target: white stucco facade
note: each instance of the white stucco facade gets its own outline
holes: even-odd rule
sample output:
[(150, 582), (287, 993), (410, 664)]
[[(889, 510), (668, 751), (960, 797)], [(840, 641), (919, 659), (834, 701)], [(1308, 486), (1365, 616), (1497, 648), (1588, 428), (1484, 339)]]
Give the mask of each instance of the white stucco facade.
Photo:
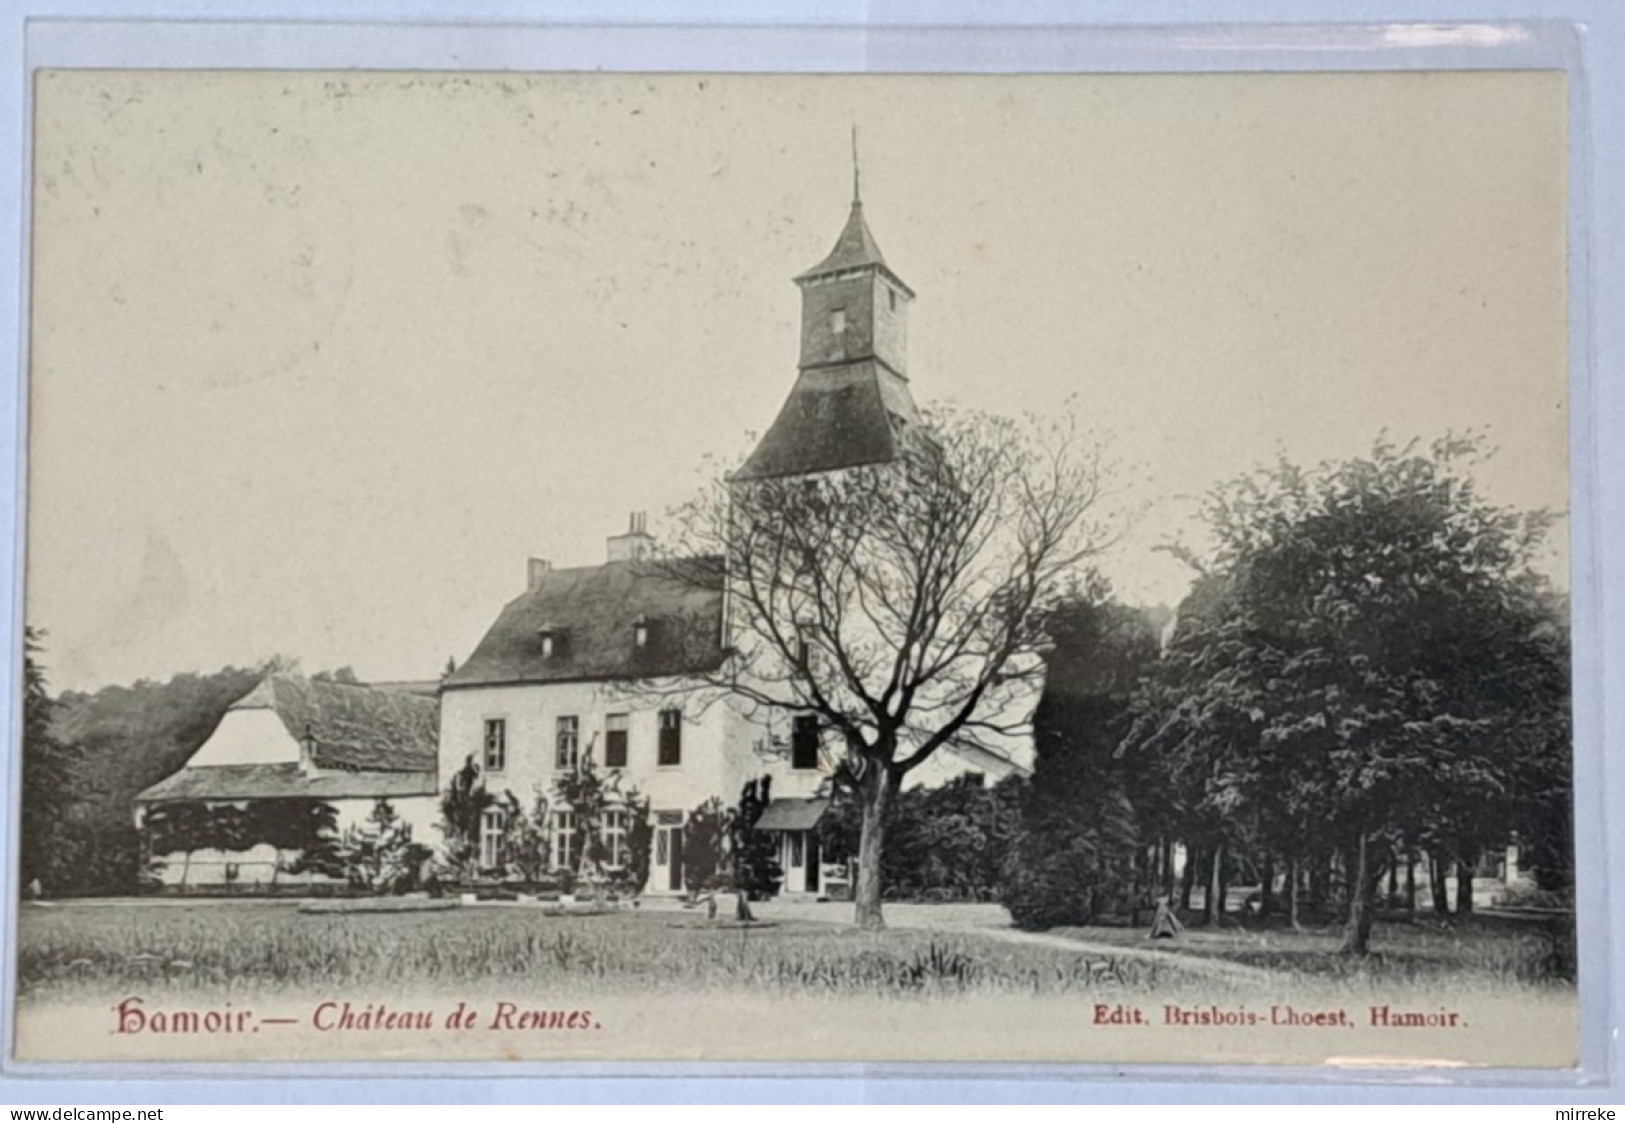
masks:
[[(151, 850), (148, 874), (158, 886), (185, 891), (260, 892), (343, 885), (344, 879), (311, 872), (289, 873), (298, 851), (279, 850), (264, 838), (289, 838), (289, 823), (310, 823), (322, 804), (333, 809), (332, 842), (339, 847), (354, 834), (374, 831), (370, 820), (380, 800), (386, 800), (415, 842), (436, 849), (442, 842), (435, 764), (436, 705), (430, 683), (408, 691), (316, 680), (281, 673), (269, 675), (225, 710), (217, 726), (180, 769), (136, 795), (135, 816)], [(256, 844), (236, 849), (201, 847), (188, 851), (164, 848), (201, 841), (232, 842), (226, 831)], [(254, 812), (246, 817), (198, 818), (202, 810)]]
[[(445, 689), (441, 701), (441, 789), (472, 757), (489, 791), (502, 797), (511, 792), (530, 813), (541, 796), (551, 812), (567, 809), (557, 795), (556, 783), (589, 756), (596, 770), (623, 792), (648, 800), (655, 831), (647, 893), (658, 894), (687, 892), (680, 861), (682, 828), (694, 810), (713, 798), (734, 808), (746, 783), (770, 776), (773, 798), (812, 796), (828, 776), (825, 759), (813, 768), (795, 768), (769, 725), (751, 719), (731, 700), (693, 690), (643, 688), (612, 682), (552, 682)], [(612, 746), (612, 732), (625, 735)]]
[(186, 763), (188, 768), (261, 764), (297, 763), (300, 758), (300, 744), (290, 733), (277, 713), (270, 709), (229, 710), (214, 731)]

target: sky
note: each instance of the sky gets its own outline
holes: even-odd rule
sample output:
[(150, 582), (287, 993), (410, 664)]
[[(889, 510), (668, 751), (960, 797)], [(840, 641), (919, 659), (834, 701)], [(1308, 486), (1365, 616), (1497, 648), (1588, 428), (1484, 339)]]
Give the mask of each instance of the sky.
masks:
[[(851, 198), (851, 127), (858, 126), (865, 214), (889, 264), (911, 288), (909, 376), (916, 401), (1051, 414), (1070, 401), (1121, 463), (1116, 500), (1143, 513), (1101, 567), (1129, 602), (1177, 604), (1191, 574), (1157, 545), (1201, 541), (1196, 499), (1216, 484), (1283, 454), (1305, 462), (1361, 454), (1384, 429), (1401, 440), (1481, 429), (1498, 451), (1479, 471), (1488, 498), (1517, 507), (1567, 508), (1563, 75), (1550, 72), (1128, 76), (713, 76), (49, 71), (36, 83), (29, 360), (27, 621), (44, 629), (52, 687), (80, 689), (291, 655), (308, 671), (350, 665), (366, 680), (435, 677), (449, 657), (464, 660), (502, 605), (523, 590), (527, 557), (595, 565), (632, 510), (649, 511), (650, 529), (770, 424), (795, 378), (800, 297), (790, 279), (829, 252)], [(1562, 582), (1567, 556), (1559, 540), (1544, 564)]]

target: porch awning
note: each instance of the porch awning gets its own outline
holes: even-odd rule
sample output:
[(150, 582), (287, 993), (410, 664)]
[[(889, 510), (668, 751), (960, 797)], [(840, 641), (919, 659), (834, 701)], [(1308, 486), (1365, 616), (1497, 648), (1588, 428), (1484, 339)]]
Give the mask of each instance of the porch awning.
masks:
[(801, 831), (814, 829), (831, 802), (827, 799), (773, 799), (754, 824), (754, 829), (777, 831)]

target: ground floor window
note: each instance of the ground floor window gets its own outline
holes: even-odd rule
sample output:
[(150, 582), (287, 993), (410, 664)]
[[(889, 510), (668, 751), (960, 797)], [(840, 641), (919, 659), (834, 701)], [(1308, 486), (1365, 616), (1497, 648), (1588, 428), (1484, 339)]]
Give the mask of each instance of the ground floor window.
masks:
[(576, 820), (574, 811), (556, 810), (551, 813), (551, 866), (555, 869), (574, 869), (576, 862)]
[(488, 869), (498, 866), (502, 858), (502, 838), (505, 824), (503, 811), (493, 808), (483, 811), (481, 818), (481, 828), (479, 842), (481, 867)]
[(605, 812), (602, 831), (606, 867), (610, 869), (622, 869), (626, 865), (627, 851), (628, 813), (623, 809), (612, 808)]

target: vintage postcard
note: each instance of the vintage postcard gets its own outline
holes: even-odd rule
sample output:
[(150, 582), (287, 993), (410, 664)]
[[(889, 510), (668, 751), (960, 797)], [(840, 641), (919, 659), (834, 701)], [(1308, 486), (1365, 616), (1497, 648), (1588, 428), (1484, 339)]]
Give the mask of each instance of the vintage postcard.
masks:
[(41, 70), (33, 86), (25, 648), (15, 1061), (896, 1061), (1572, 1067), (1578, 1062), (1569, 599), (1565, 75), (1559, 71), (999, 76), (852, 76)]

